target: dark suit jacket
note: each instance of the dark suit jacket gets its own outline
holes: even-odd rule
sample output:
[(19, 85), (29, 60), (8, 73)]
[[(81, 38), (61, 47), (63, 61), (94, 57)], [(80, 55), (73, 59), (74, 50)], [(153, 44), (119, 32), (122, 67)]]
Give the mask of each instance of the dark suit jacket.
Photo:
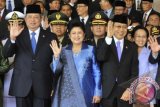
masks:
[(89, 9), (89, 15), (91, 15), (95, 12), (97, 11), (101, 11), (100, 3), (99, 5), (100, 0), (96, 0), (90, 4)]
[[(156, 11), (153, 9), (152, 9), (147, 19), (147, 23), (148, 22), (149, 16), (152, 14), (158, 14), (160, 18), (160, 13)], [(143, 19), (144, 14), (143, 12), (142, 21)]]
[[(111, 92), (115, 93), (113, 94), (118, 96), (116, 97), (120, 97), (124, 91), (125, 89), (121, 88), (123, 87), (119, 87), (115, 90), (119, 89), (117, 90), (119, 91), (113, 92), (115, 84), (119, 84), (118, 85), (138, 75), (138, 54), (136, 49), (132, 44), (132, 43), (127, 40), (124, 40), (124, 47), (122, 53), (121, 59), (119, 63), (117, 52), (115, 43), (113, 38), (111, 45), (107, 45), (107, 44), (104, 38), (98, 40), (97, 49), (97, 60), (102, 64), (101, 68), (102, 76), (102, 97), (104, 98), (108, 98), (106, 97), (112, 96), (111, 93)], [(117, 78), (117, 82), (116, 80)]]
[[(149, 57), (149, 61), (151, 64), (155, 64), (158, 63), (158, 69), (156, 77), (156, 81), (160, 86), (160, 52), (158, 55), (156, 59), (152, 56), (152, 51)], [(158, 99), (160, 99), (160, 90), (159, 90), (156, 97)]]
[(17, 38), (15, 42), (17, 43), (11, 43), (10, 39), (8, 39), (8, 40), (4, 47), (4, 53), (5, 57), (9, 57), (14, 55), (12, 54), (15, 54), (15, 62), (14, 69), (11, 81), (10, 89), (9, 94), (18, 97), (26, 97), (31, 89), (32, 87), (35, 96), (41, 98), (50, 98), (51, 92), (53, 88), (53, 75), (50, 66), (52, 59), (53, 53), (49, 45), (52, 39), (53, 41), (53, 39), (57, 40), (55, 35), (52, 33), (47, 32), (41, 29), (37, 44), (35, 55), (32, 51), (31, 43), (28, 29), (26, 27), (22, 32)]
[(5, 19), (5, 16), (10, 12), (6, 9), (5, 9), (3, 14), (2, 17), (1, 21), (0, 22), (0, 40), (1, 40), (7, 37), (9, 33), (8, 30), (8, 29), (7, 25), (8, 27), (7, 22)]
[(135, 8), (131, 8), (131, 10), (129, 14), (129, 18), (132, 20), (136, 20), (137, 21), (141, 24), (142, 24), (142, 17), (143, 17), (141, 12), (137, 11)]
[(23, 2), (22, 4), (22, 0), (14, 0), (15, 8), (20, 7), (20, 6), (24, 7)]

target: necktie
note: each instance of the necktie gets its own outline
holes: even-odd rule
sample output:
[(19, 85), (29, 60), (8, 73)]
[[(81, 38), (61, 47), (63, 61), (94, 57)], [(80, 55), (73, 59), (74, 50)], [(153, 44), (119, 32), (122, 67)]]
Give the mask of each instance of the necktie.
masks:
[(105, 14), (109, 17), (108, 13), (109, 12), (105, 11)]
[(147, 17), (147, 14), (145, 12), (143, 19), (143, 25), (145, 28), (146, 25), (146, 23), (147, 19), (146, 21)]
[(117, 44), (116, 48), (117, 47), (118, 58), (120, 62), (121, 56), (121, 49), (120, 42), (119, 40), (116, 44)]
[(11, 2), (12, 1), (8, 0), (8, 9), (10, 13), (12, 11), (12, 7)]
[(81, 21), (85, 26), (84, 20), (82, 17)]
[(31, 33), (32, 36), (31, 41), (33, 53), (35, 53), (36, 47), (36, 41), (35, 37), (36, 33), (34, 32)]
[(141, 4), (140, 0), (137, 0), (137, 10), (140, 11), (141, 11), (141, 9), (140, 2)]

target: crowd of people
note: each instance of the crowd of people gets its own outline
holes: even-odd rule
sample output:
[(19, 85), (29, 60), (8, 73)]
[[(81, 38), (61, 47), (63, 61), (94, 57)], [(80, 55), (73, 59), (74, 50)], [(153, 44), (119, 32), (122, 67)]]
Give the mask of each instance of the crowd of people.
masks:
[(133, 80), (146, 74), (151, 72), (151, 75), (148, 75), (160, 85), (160, 37), (160, 13), (154, 10), (153, 7), (154, 0), (0, 0), (0, 74), (0, 107), (160, 107), (160, 91), (157, 91), (156, 95), (153, 100), (145, 104), (138, 102), (128, 103), (131, 99), (131, 93), (129, 88)]

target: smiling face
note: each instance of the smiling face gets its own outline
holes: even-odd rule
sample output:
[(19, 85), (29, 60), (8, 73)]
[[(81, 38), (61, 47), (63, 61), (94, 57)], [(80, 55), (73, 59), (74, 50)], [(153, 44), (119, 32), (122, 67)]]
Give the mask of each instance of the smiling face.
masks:
[(136, 31), (134, 37), (135, 42), (137, 45), (137, 46), (142, 48), (143, 47), (144, 47), (147, 41), (147, 33), (142, 29), (140, 29)]
[(113, 30), (114, 34), (115, 37), (119, 40), (123, 39), (126, 35), (127, 33), (127, 24), (116, 22), (114, 22)]
[(81, 45), (84, 39), (85, 35), (84, 31), (79, 27), (73, 27), (71, 30), (69, 35), (71, 40), (74, 46), (75, 45)]
[(34, 31), (40, 27), (41, 21), (41, 15), (37, 13), (28, 13), (25, 18), (25, 21), (28, 28), (29, 29), (33, 31)]

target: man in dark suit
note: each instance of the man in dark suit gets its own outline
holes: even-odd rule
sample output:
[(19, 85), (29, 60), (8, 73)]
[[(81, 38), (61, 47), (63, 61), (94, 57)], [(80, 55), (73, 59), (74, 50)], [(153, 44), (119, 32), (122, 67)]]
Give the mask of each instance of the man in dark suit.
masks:
[(110, 19), (112, 19), (114, 15), (114, 10), (113, 5), (115, 0), (101, 0), (100, 2), (100, 6), (103, 11), (108, 17)]
[(138, 11), (136, 9), (134, 5), (134, 0), (124, 0), (126, 4), (127, 13), (131, 21), (131, 22), (135, 20), (139, 22), (141, 25), (142, 21), (142, 14)]
[(85, 39), (90, 39), (92, 35), (91, 36), (92, 32), (91, 34), (90, 23), (90, 18), (88, 13), (89, 7), (89, 1), (87, 0), (78, 0), (76, 4), (76, 10), (78, 14), (78, 15), (79, 16), (72, 21), (78, 20), (76, 21), (81, 21), (85, 26), (85, 32), (86, 36)]
[(5, 16), (10, 12), (5, 8), (6, 4), (6, 0), (0, 0), (0, 38), (1, 40), (6, 37), (8, 33), (7, 22), (5, 19)]
[(105, 39), (100, 39), (98, 40), (97, 49), (97, 60), (102, 64), (101, 68), (102, 76), (102, 106), (105, 107), (131, 107), (133, 106), (128, 103), (130, 102), (125, 102), (120, 99), (122, 93), (126, 90), (121, 87), (118, 85), (129, 80), (134, 77), (138, 75), (138, 54), (136, 49), (133, 45), (132, 43), (125, 39), (123, 38), (126, 36), (127, 32), (127, 16), (124, 14), (120, 14), (122, 15), (115, 15), (113, 19), (113, 22), (109, 21), (108, 26), (107, 37), (106, 35)]
[[(21, 5), (18, 6), (15, 6), (14, 11), (18, 11), (23, 13), (26, 14), (26, 7), (27, 7), (27, 5), (30, 5), (34, 3), (34, 0), (21, 0), (21, 2), (19, 1), (19, 4), (21, 4)], [(22, 3), (22, 4), (21, 4)]]
[(142, 0), (142, 4), (143, 16), (142, 20), (143, 26), (146, 26), (148, 19), (150, 15), (151, 14), (155, 13), (159, 15), (160, 17), (160, 13), (154, 10), (153, 7), (153, 0)]
[[(155, 64), (158, 63), (158, 68), (156, 77), (156, 81), (160, 86), (160, 38), (158, 38), (160, 37), (156, 38), (150, 36), (149, 38), (149, 42), (151, 50), (150, 56), (149, 57), (149, 61), (151, 64)], [(160, 105), (160, 90), (158, 90), (156, 97), (157, 101), (156, 102), (156, 106), (154, 107), (159, 107)]]
[(15, 62), (13, 74), (11, 82), (9, 94), (16, 97), (16, 103), (17, 107), (51, 107), (51, 96), (53, 88), (53, 79), (54, 79), (52, 71), (50, 67), (52, 60), (53, 53), (50, 47), (50, 44), (52, 40), (57, 40), (55, 35), (51, 33), (45, 31), (40, 27), (41, 21), (41, 13), (39, 5), (28, 5), (27, 8), (27, 13), (25, 17), (25, 20), (27, 28), (21, 28), (19, 29), (17, 25), (18, 23), (14, 21), (10, 26), (10, 37), (7, 41), (4, 47), (4, 53), (5, 57), (9, 57), (14, 55), (15, 53)]

